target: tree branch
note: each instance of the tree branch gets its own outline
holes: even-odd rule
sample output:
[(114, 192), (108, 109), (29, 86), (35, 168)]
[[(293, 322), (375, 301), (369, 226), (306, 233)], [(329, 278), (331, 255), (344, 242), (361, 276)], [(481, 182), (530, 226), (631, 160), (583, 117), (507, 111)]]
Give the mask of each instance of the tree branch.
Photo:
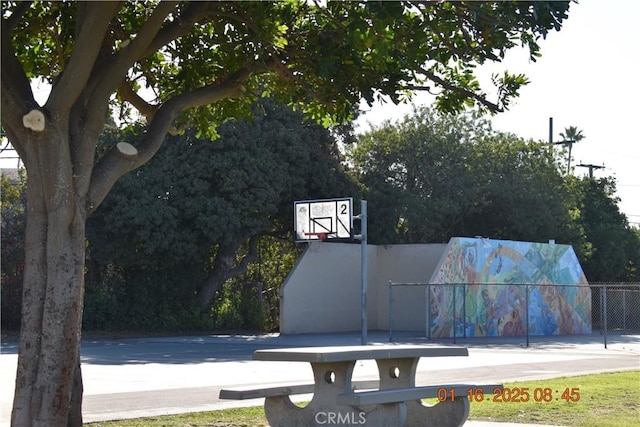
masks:
[[(12, 123), (8, 120), (6, 120), (3, 114), (2, 126), (4, 131), (7, 138), (18, 155), (23, 161), (27, 161), (26, 152), (23, 146), (20, 141), (24, 134), (24, 126), (17, 127)], [(2, 108), (4, 111), (4, 106)]]
[(227, 98), (240, 96), (243, 92), (242, 84), (251, 74), (250, 70), (244, 69), (231, 76), (231, 78), (221, 84), (206, 86), (197, 90), (179, 95), (174, 97), (158, 108), (148, 128), (149, 129), (142, 141), (139, 148), (140, 152), (135, 167), (138, 167), (144, 164), (153, 156), (160, 146), (167, 132), (171, 127), (172, 121), (181, 113), (189, 109), (205, 105), (212, 104)]
[(25, 153), (25, 147), (21, 146), (23, 138), (19, 137), (24, 134), (25, 130), (22, 124), (22, 117), (33, 109), (40, 108), (33, 96), (29, 80), (26, 75), (21, 63), (18, 60), (11, 42), (10, 26), (4, 25), (5, 21), (3, 18), (1, 31), (0, 60), (1, 99), (0, 104), (2, 111), (2, 122), (4, 126), (12, 128), (14, 136), (11, 141), (15, 149), (20, 153)]
[(118, 143), (112, 147), (100, 160), (93, 170), (87, 198), (87, 215), (93, 213), (106, 196), (119, 177), (123, 175), (132, 169), (138, 153), (137, 149), (129, 144), (123, 143)]
[[(3, 67), (0, 87), (1, 99), (0, 107), (2, 112), (2, 125), (5, 131), (12, 130), (14, 136), (10, 140), (15, 149), (19, 152), (22, 152), (21, 140), (21, 136), (25, 135), (26, 130), (22, 124), (22, 118), (26, 112), (24, 103), (21, 97), (13, 91), (16, 89), (7, 81)], [(4, 59), (2, 63), (4, 64)]]
[(202, 311), (206, 311), (210, 308), (212, 299), (215, 294), (226, 281), (234, 277), (245, 273), (249, 263), (255, 261), (258, 257), (258, 251), (257, 247), (260, 235), (255, 235), (250, 237), (249, 246), (249, 250), (240, 263), (236, 267), (232, 267), (235, 259), (236, 253), (240, 247), (246, 240), (249, 236), (244, 236), (237, 239), (232, 244), (220, 244), (215, 258), (214, 265), (209, 275), (205, 280), (198, 294), (199, 305)]
[(4, 20), (7, 31), (12, 31), (22, 17), (30, 7), (32, 2), (30, 1), (24, 1), (20, 2), (19, 1), (17, 6), (13, 13), (8, 18)]
[(160, 2), (151, 14), (142, 27), (137, 33), (135, 38), (127, 45), (114, 54), (109, 56), (103, 61), (98, 62), (94, 68), (94, 75), (89, 83), (87, 92), (89, 99), (85, 100), (86, 103), (101, 103), (108, 102), (108, 99), (120, 84), (127, 71), (148, 47), (162, 26), (166, 18), (175, 8), (176, 3), (172, 2)]
[(118, 93), (123, 100), (129, 103), (137, 109), (140, 113), (146, 117), (148, 122), (152, 120), (158, 108), (157, 106), (150, 104), (137, 94), (130, 85), (128, 81), (125, 78), (118, 87), (117, 90)]
[(244, 91), (243, 86), (244, 81), (252, 75), (252, 71), (245, 68), (234, 74), (220, 84), (206, 86), (184, 94), (178, 95), (166, 103), (171, 104), (171, 108), (175, 109), (181, 112), (192, 108), (217, 102), (223, 99), (241, 96)]
[[(105, 119), (104, 114), (99, 114), (102, 110), (106, 111), (110, 96), (118, 88), (131, 65), (147, 47), (162, 26), (166, 18), (175, 8), (175, 2), (160, 2), (137, 33), (135, 38), (127, 45), (114, 54), (106, 56), (104, 60), (97, 61), (94, 65), (91, 78), (87, 85), (82, 97), (77, 103), (74, 116), (79, 118), (86, 117), (84, 125), (90, 128), (95, 128), (101, 126)], [(115, 147), (98, 161), (92, 169), (87, 195), (87, 214), (94, 212), (115, 183), (121, 176), (144, 163), (138, 161), (138, 155), (124, 156)], [(159, 147), (174, 117), (170, 113), (164, 117), (167, 122), (153, 121), (149, 128)], [(85, 107), (94, 110), (92, 114), (84, 114)], [(87, 156), (91, 154), (86, 149), (83, 156), (78, 152), (78, 158)], [(77, 147), (76, 150), (83, 150), (83, 147)]]
[(228, 280), (234, 277), (246, 273), (249, 263), (256, 261), (258, 258), (258, 244), (260, 235), (254, 235), (250, 238), (249, 245), (249, 249), (246, 255), (242, 259), (240, 263), (235, 267), (229, 269), (225, 276), (224, 281)]
[[(7, 88), (10, 88), (11, 93), (14, 94), (15, 98), (23, 101), (19, 112), (17, 113), (20, 117), (30, 110), (38, 106), (33, 96), (29, 80), (26, 75), (23, 68), (16, 55), (11, 41), (12, 39), (9, 29), (3, 25), (1, 31), (1, 49), (0, 54), (1, 78)], [(2, 111), (4, 116), (6, 111)]]
[(243, 93), (242, 82), (252, 74), (249, 70), (244, 69), (234, 75), (222, 84), (206, 86), (197, 90), (175, 96), (159, 107), (153, 116), (153, 118), (148, 127), (148, 131), (141, 143), (139, 147), (140, 153), (135, 165), (136, 168), (143, 165), (153, 156), (160, 146), (168, 130), (170, 130), (172, 121), (181, 113), (189, 109), (214, 103), (222, 100), (228, 98), (240, 96)]
[[(467, 89), (461, 88), (450, 83), (421, 66), (420, 70), (425, 76), (445, 89), (462, 94), (477, 101), (493, 113), (503, 112), (503, 109), (497, 104), (492, 103), (480, 95)], [(406, 89), (420, 89), (420, 87), (413, 87), (409, 85)]]
[(104, 38), (110, 22), (120, 6), (119, 2), (90, 2), (85, 4), (84, 3), (82, 25), (79, 29), (71, 56), (60, 77), (54, 84), (46, 106), (49, 111), (62, 111), (66, 112), (80, 95), (88, 80), (103, 43)]
[(207, 86), (188, 93), (178, 95), (169, 100), (158, 108), (148, 126), (147, 131), (142, 140), (135, 155), (131, 157), (124, 157), (113, 149), (98, 161), (93, 171), (89, 191), (88, 210), (89, 214), (94, 211), (104, 199), (117, 180), (126, 173), (141, 166), (153, 157), (162, 144), (167, 133), (171, 128), (172, 121), (183, 111), (200, 106), (214, 103), (227, 98), (240, 96), (243, 92), (242, 83), (253, 73), (248, 69), (242, 69), (234, 74), (222, 84)]
[[(148, 123), (152, 121), (159, 107), (149, 103), (137, 94), (126, 80), (123, 81), (117, 90), (122, 100), (129, 103), (139, 111), (142, 115), (146, 117)], [(171, 127), (168, 132), (172, 135), (176, 135), (180, 132), (177, 128)]]
[(144, 58), (153, 53), (173, 40), (190, 31), (196, 23), (210, 15), (215, 9), (218, 3), (206, 2), (197, 2), (189, 4), (186, 10), (176, 19), (159, 30), (154, 38), (142, 53), (138, 59)]

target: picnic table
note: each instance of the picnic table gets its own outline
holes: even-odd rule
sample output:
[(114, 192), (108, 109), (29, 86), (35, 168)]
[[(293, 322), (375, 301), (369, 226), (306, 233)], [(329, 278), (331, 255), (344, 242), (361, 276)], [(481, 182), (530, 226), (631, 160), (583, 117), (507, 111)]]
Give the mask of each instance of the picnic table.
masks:
[[(462, 347), (411, 345), (365, 345), (359, 346), (305, 347), (257, 350), (253, 355), (253, 360), (285, 362), (309, 362), (315, 379), (313, 384), (289, 384), (256, 388), (241, 387), (221, 390), (220, 399), (242, 399), (265, 397), (265, 413), (270, 426), (277, 427), (332, 425), (398, 426), (462, 426), (469, 415), (468, 389), (501, 387), (501, 385), (481, 386), (464, 384), (423, 386), (416, 386), (416, 369), (421, 358), (468, 356), (468, 350)], [(375, 360), (378, 369), (379, 383), (353, 381), (353, 369), (360, 360)], [(312, 400), (304, 407), (297, 406), (290, 399), (290, 395), (313, 392)], [(425, 405), (420, 399), (438, 396), (438, 403), (432, 406)]]

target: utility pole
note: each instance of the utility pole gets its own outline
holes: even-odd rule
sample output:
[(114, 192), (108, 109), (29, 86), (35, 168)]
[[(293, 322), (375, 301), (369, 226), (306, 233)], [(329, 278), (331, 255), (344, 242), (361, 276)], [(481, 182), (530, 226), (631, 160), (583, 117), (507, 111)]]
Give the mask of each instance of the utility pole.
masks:
[(367, 200), (361, 200), (361, 214), (352, 218), (361, 220), (361, 235), (354, 235), (354, 239), (361, 241), (361, 345), (366, 345), (368, 340), (367, 306), (368, 268), (367, 235)]
[(600, 166), (601, 165), (586, 164), (582, 164), (582, 163), (576, 166), (583, 167), (587, 167), (589, 170), (589, 177), (592, 178), (593, 178), (593, 173), (594, 169), (604, 169), (605, 167), (604, 165)]

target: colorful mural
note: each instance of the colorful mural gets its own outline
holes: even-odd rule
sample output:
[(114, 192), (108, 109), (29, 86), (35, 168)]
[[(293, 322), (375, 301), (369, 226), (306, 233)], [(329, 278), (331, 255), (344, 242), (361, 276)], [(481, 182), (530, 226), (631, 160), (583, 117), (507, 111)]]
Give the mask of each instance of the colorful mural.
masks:
[(511, 336), (526, 335), (528, 329), (529, 335), (580, 334), (591, 333), (591, 294), (588, 283), (572, 247), (568, 245), (497, 240), (478, 238), (452, 238), (430, 281), (430, 324), (432, 337), (452, 337), (455, 329), (455, 336)]

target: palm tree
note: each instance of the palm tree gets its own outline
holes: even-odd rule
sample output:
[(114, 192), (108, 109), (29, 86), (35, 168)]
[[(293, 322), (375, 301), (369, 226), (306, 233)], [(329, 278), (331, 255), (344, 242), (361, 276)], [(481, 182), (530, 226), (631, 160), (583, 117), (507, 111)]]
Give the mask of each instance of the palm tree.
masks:
[(562, 143), (568, 146), (568, 150), (567, 173), (571, 172), (570, 171), (571, 155), (573, 144), (578, 142), (585, 138), (585, 135), (583, 135), (582, 130), (578, 130), (577, 126), (570, 126), (567, 128), (565, 128), (564, 132), (561, 132), (560, 135), (563, 139)]

